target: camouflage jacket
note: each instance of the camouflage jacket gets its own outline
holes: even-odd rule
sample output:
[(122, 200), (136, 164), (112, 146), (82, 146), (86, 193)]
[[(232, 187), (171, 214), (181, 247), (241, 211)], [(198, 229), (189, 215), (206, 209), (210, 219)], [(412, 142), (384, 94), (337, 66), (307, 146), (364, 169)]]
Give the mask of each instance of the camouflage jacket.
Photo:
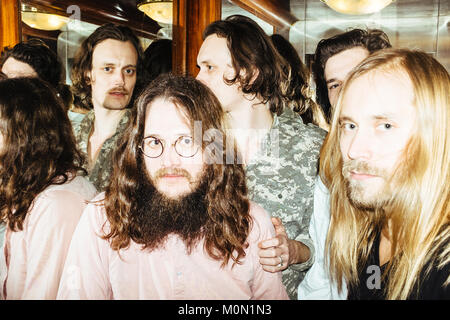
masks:
[[(93, 183), (99, 192), (104, 191), (109, 182), (113, 166), (112, 161), (113, 153), (118, 141), (122, 136), (122, 134), (127, 126), (131, 114), (131, 110), (127, 109), (120, 121), (117, 127), (115, 134), (104, 142), (93, 166), (92, 165), (90, 171), (86, 160), (84, 168), (88, 171), (88, 180)], [(92, 109), (83, 119), (81, 123), (78, 126), (74, 127), (75, 135), (77, 142), (79, 148), (85, 157), (85, 159), (89, 159), (87, 154), (89, 139), (94, 123), (95, 115)]]
[(264, 138), (257, 156), (253, 157), (246, 168), (249, 193), (251, 199), (262, 206), (271, 216), (280, 217), (286, 229), (288, 237), (301, 242), (309, 247), (312, 257), (307, 261), (301, 264), (292, 265), (282, 272), (283, 282), (291, 299), (297, 299), (297, 289), (306, 272), (312, 265), (314, 258), (314, 248), (308, 232), (310, 220), (313, 209), (313, 194), (315, 179), (317, 175), (319, 152), (327, 132), (312, 124), (304, 125), (300, 117), (287, 108), (281, 116), (274, 115), (273, 125), (270, 131)]

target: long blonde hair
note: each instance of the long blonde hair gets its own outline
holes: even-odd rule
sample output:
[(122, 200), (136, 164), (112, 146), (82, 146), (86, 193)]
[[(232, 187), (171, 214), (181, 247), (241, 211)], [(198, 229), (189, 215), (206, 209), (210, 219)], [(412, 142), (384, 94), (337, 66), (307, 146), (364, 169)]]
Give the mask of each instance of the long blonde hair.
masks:
[[(331, 195), (331, 221), (326, 243), (327, 261), (332, 279), (341, 291), (343, 281), (350, 285), (357, 285), (360, 269), (366, 263), (377, 233), (389, 223), (390, 239), (392, 247), (392, 257), (387, 265), (386, 272), (383, 276), (389, 275), (385, 295), (386, 299), (406, 299), (416, 293), (414, 288), (418, 288), (417, 280), (422, 271), (429, 272), (431, 268), (424, 269), (428, 262), (435, 261), (439, 268), (450, 262), (450, 248), (447, 244), (450, 237), (450, 193), (448, 184), (450, 180), (450, 76), (443, 66), (425, 52), (402, 49), (386, 49), (373, 54), (361, 63), (350, 75), (343, 88), (333, 116), (331, 129), (323, 145), (320, 156), (320, 174)], [(346, 196), (347, 188), (342, 175), (342, 158), (339, 146), (339, 117), (342, 106), (342, 98), (353, 81), (363, 75), (373, 71), (380, 72), (403, 74), (411, 80), (414, 92), (414, 103), (417, 113), (416, 128), (406, 148), (403, 161), (394, 173), (401, 177), (387, 207), (370, 213), (354, 207)], [(444, 284), (449, 285), (450, 275)]]

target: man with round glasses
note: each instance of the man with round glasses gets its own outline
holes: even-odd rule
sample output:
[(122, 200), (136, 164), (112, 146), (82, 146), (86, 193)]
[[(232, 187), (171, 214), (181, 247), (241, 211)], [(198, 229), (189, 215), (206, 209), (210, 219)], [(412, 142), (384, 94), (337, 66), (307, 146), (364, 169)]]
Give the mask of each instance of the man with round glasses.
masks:
[(110, 186), (88, 205), (73, 237), (66, 261), (58, 295), (58, 299), (289, 299), (279, 273), (265, 272), (259, 261), (258, 242), (276, 235), (269, 216), (259, 205), (248, 200), (245, 173), (232, 138), (225, 135), (224, 116), (219, 101), (207, 87), (194, 79), (166, 74), (153, 81), (139, 98), (127, 130), (115, 153), (115, 165)]

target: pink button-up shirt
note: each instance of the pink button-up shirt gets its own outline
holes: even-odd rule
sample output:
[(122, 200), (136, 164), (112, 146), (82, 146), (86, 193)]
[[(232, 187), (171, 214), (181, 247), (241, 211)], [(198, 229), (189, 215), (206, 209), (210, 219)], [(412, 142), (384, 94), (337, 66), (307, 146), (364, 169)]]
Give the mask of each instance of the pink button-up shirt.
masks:
[(14, 233), (7, 226), (4, 238), (4, 244), (0, 258), (0, 278), (1, 288), (0, 293), (2, 299), (55, 299), (65, 260), (72, 236), (87, 201), (94, 197), (97, 193), (95, 187), (83, 177), (77, 177), (62, 185), (52, 185), (47, 188), (36, 197), (24, 221), (23, 230)]
[[(221, 261), (213, 260), (203, 249), (203, 240), (198, 244), (189, 256), (186, 252), (186, 248), (183, 242), (178, 236), (170, 235), (164, 247), (152, 251), (142, 250), (141, 246), (132, 241), (129, 248), (120, 250), (120, 254), (112, 249), (107, 241), (98, 236), (104, 234), (101, 227), (105, 224), (105, 230), (109, 230), (109, 224), (105, 215), (105, 210), (103, 204), (89, 204), (85, 210), (72, 239), (58, 293), (58, 299), (243, 299), (289, 299), (281, 280), (281, 273), (270, 273), (263, 270), (259, 262), (258, 243), (262, 240), (272, 238), (275, 232), (269, 216), (260, 206), (252, 203), (250, 211), (253, 219), (253, 227), (248, 237), (249, 247), (245, 250), (246, 254), (241, 265), (229, 263), (224, 268), (220, 268)], [(103, 199), (104, 193), (94, 199)]]

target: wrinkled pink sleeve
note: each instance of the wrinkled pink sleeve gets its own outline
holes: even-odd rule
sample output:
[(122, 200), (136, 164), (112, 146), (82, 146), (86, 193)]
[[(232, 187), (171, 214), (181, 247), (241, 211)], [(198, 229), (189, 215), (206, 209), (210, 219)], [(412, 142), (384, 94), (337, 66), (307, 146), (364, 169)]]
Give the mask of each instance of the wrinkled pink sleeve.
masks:
[(57, 292), (64, 263), (73, 233), (76, 227), (82, 212), (86, 204), (85, 199), (77, 193), (61, 190), (55, 190), (47, 194), (35, 203), (30, 213), (27, 227), (26, 242), (26, 274), (23, 293), (21, 299), (55, 299)]
[(255, 264), (254, 267), (254, 276), (252, 288), (253, 294), (253, 299), (260, 300), (289, 300), (286, 290), (282, 282), (282, 277), (281, 272), (271, 273), (264, 270), (259, 262), (258, 243), (264, 240), (275, 237), (275, 231), (269, 216), (263, 208), (253, 202), (251, 205), (251, 214), (253, 218), (253, 227), (249, 237), (249, 241), (254, 244), (250, 248), (250, 255)]
[[(57, 299), (84, 300), (99, 299), (97, 300), (113, 299), (112, 291), (108, 275), (108, 266), (109, 244), (106, 240), (101, 239), (99, 235), (103, 234), (102, 227), (105, 220), (98, 203), (91, 203), (86, 208), (74, 233), (64, 268), (63, 274), (58, 292)], [(98, 197), (92, 200), (95, 201)]]

